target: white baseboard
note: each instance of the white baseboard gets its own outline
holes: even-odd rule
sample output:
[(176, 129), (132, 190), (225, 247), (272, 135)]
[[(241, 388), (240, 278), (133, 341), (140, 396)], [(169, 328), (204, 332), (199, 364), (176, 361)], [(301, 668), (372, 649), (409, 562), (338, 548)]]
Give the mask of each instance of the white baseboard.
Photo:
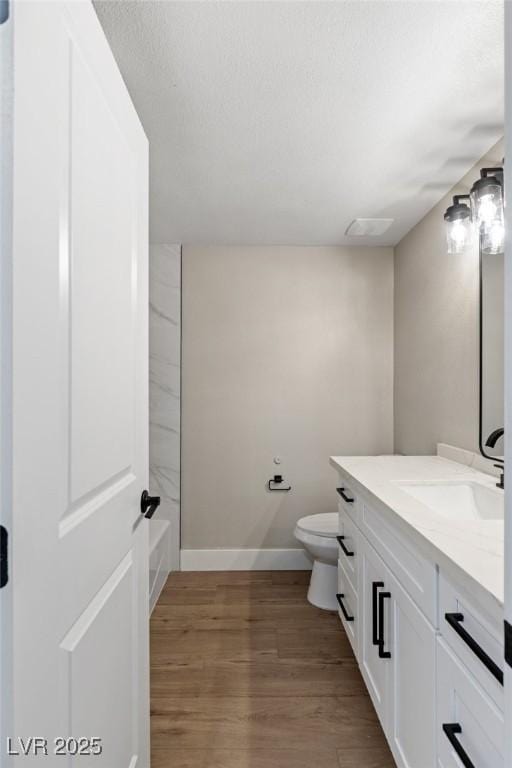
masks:
[(311, 570), (312, 563), (303, 549), (181, 549), (181, 571), (219, 571), (260, 570)]

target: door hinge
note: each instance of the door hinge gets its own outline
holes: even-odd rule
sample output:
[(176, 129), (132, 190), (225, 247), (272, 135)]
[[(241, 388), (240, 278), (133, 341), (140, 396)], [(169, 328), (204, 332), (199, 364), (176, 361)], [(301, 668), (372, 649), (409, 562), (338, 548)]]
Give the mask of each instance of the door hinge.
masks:
[(512, 625), (505, 620), (504, 625), (504, 640), (505, 656), (505, 660), (508, 665), (512, 667)]
[(4, 526), (0, 526), (0, 588), (3, 588), (8, 582), (8, 533)]
[(9, 16), (9, 0), (0, 0), (0, 24), (4, 23), (8, 20)]

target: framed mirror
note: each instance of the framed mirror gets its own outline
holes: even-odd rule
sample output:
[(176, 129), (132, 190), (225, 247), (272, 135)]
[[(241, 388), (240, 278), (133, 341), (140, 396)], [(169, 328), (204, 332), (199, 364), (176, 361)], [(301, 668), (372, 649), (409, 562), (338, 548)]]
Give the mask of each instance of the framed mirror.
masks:
[(480, 451), (486, 458), (503, 460), (504, 446), (503, 435), (495, 431), (503, 429), (504, 421), (504, 252), (488, 253), (482, 246), (482, 239), (480, 239), (480, 412), (479, 431)]

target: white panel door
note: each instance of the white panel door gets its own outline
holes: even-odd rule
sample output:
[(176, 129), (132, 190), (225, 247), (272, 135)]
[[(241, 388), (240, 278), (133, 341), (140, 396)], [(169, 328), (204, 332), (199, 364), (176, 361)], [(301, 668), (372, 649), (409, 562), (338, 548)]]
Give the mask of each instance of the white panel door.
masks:
[(12, 148), (12, 84), (13, 78), (12, 55), (12, 42), (13, 28), (12, 19), (9, 15), (9, 6), (0, 0), (0, 693), (0, 765), (3, 766), (1, 750), (11, 730), (12, 690), (11, 684), (12, 662), (11, 643), (12, 609), (12, 586), (8, 579), (8, 533), (11, 529), (11, 476), (12, 438), (10, 426), (11, 400), (11, 309), (11, 252)]
[[(48, 740), (46, 765), (116, 768), (148, 767), (148, 619), (147, 524), (140, 512), (140, 496), (148, 481), (147, 324), (147, 141), (90, 2), (40, 2), (14, 3), (13, 283), (12, 433), (13, 467), (12, 587), (13, 591), (13, 751), (21, 749), (17, 737), (40, 736)], [(103, 754), (82, 756), (55, 756), (54, 738), (99, 739)], [(42, 756), (31, 756), (40, 765)]]
[[(505, 2), (505, 120), (506, 124), (505, 137), (506, 143), (505, 154), (509, 159), (505, 165), (505, 186), (507, 190), (507, 204), (505, 210), (506, 238), (505, 247), (505, 411), (505, 473), (512, 478), (512, 207), (510, 197), (510, 191), (512, 187), (512, 165), (509, 160), (512, 155), (512, 3)], [(507, 632), (505, 674), (505, 712), (506, 766), (512, 765), (512, 496), (510, 482), (505, 486), (505, 625)]]

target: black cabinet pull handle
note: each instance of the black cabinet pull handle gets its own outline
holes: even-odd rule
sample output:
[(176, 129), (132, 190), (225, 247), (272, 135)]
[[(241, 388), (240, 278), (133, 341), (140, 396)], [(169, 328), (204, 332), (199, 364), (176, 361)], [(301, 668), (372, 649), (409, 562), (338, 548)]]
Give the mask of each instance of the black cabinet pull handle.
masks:
[(380, 645), (379, 635), (378, 630), (378, 609), (377, 594), (379, 589), (384, 587), (384, 583), (379, 581), (380, 582), (372, 582), (372, 642), (374, 646)]
[(348, 503), (354, 503), (354, 498), (349, 498), (345, 493), (345, 488), (341, 487), (336, 489), (339, 495)]
[(160, 496), (150, 496), (147, 490), (143, 490), (141, 497), (140, 508), (142, 513), (146, 519), (151, 519), (156, 511), (160, 504)]
[(8, 534), (7, 530), (4, 526), (0, 525), (0, 589), (6, 586), (9, 579), (8, 546)]
[(443, 724), (442, 727), (445, 734), (449, 741), (464, 767), (465, 768), (475, 768), (475, 766), (465, 751), (456, 736), (462, 733), (462, 727), (457, 723), (452, 724)]
[(462, 625), (465, 616), (461, 613), (445, 613), (445, 619), (448, 623), (488, 670), (498, 681), (502, 686), (504, 682), (504, 677), (502, 669), (494, 662), (476, 641), (467, 631)]
[(380, 592), (378, 596), (378, 611), (379, 615), (378, 626), (378, 632), (379, 658), (391, 658), (391, 652), (384, 650), (385, 646), (384, 631), (384, 600), (392, 597), (390, 592)]
[(344, 545), (344, 540), (346, 537), (342, 535), (340, 535), (336, 537), (339, 544), (342, 550), (347, 557), (353, 557), (355, 553), (354, 552), (347, 549), (345, 543)]
[(336, 596), (338, 602), (342, 612), (347, 622), (351, 622), (354, 621), (354, 616), (351, 616), (347, 611), (343, 603), (342, 599), (344, 598), (344, 594), (339, 592)]

